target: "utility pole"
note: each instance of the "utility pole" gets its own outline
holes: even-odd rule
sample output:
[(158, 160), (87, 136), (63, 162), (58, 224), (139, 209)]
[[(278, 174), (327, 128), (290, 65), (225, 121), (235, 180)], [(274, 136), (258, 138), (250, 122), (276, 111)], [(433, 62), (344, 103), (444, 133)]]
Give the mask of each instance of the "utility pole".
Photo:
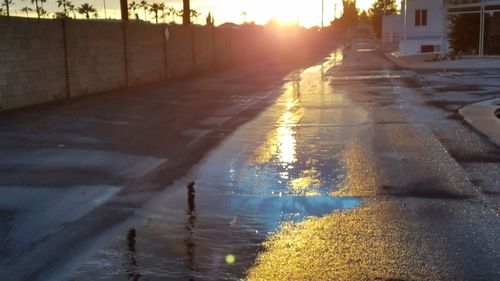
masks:
[(122, 19), (123, 21), (127, 21), (129, 20), (128, 15), (128, 4), (127, 0), (120, 0), (121, 20)]
[(103, 0), (104, 12), (104, 18), (107, 19), (106, 8), (106, 0)]
[(324, 0), (322, 0), (321, 11), (321, 29), (325, 28), (324, 27)]
[(183, 24), (186, 25), (190, 25), (191, 21), (190, 23), (190, 0), (183, 0)]

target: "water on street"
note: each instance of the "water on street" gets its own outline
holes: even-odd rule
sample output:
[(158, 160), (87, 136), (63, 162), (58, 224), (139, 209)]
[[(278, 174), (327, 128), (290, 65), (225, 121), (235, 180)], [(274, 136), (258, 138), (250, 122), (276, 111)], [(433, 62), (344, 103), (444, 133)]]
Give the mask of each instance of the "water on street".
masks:
[[(482, 198), (479, 190), (471, 184), (465, 171), (451, 156), (425, 124), (435, 112), (415, 106), (418, 102), (410, 73), (392, 67), (373, 50), (361, 48), (351, 52), (345, 62), (342, 51), (336, 51), (316, 65), (290, 73), (283, 86), (275, 89), (280, 97), (260, 115), (241, 127), (210, 153), (185, 177), (179, 179), (127, 221), (125, 229), (92, 256), (72, 274), (74, 280), (231, 280), (247, 279), (252, 280), (492, 280), (498, 276), (498, 214)], [(360, 61), (368, 66), (360, 69)]]

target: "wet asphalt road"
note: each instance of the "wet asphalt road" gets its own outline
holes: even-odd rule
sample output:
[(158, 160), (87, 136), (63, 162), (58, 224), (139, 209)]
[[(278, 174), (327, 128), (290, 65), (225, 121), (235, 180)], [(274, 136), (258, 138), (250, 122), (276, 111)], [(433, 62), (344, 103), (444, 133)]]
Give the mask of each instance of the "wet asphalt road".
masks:
[[(151, 189), (136, 183), (135, 191), (120, 193), (120, 187), (110, 185), (108, 193), (100, 194), (105, 188), (94, 187), (95, 197), (106, 203), (108, 222), (120, 218), (119, 226), (99, 236), (67, 264), (58, 263), (58, 269), (33, 276), (39, 279), (54, 278), (77, 280), (294, 280), (499, 280), (500, 248), (499, 234), (500, 149), (468, 126), (455, 112), (463, 105), (482, 99), (499, 96), (498, 73), (486, 70), (479, 72), (455, 71), (415, 72), (397, 68), (369, 46), (357, 45), (344, 56), (341, 51), (333, 52), (320, 63), (292, 72), (283, 80), (276, 78), (267, 89), (256, 92), (248, 88), (245, 95), (233, 97), (239, 101), (258, 101), (262, 112), (234, 131), (222, 126), (214, 129), (182, 128), (183, 132), (197, 141), (213, 138), (223, 141), (207, 154), (188, 173), (167, 186)], [(141, 160), (128, 155), (102, 155), (96, 159), (113, 159), (125, 166), (109, 173), (118, 174), (123, 170), (161, 166), (166, 162), (178, 159), (147, 152), (157, 146), (144, 146)], [(198, 125), (223, 122), (210, 114)], [(95, 158), (71, 151), (86, 162), (95, 163)], [(149, 180), (163, 182), (154, 174)], [(147, 198), (145, 206), (139, 203), (141, 197)], [(129, 167), (125, 163), (139, 163)]]
[[(260, 115), (240, 128), (209, 154), (185, 177), (177, 181), (126, 223), (129, 227), (79, 267), (72, 276), (76, 280), (234, 280), (242, 278), (250, 280), (495, 280), (499, 279), (500, 227), (498, 215), (499, 150), (454, 115), (453, 102), (435, 102), (449, 98), (444, 91), (432, 91), (432, 83), (420, 84), (437, 74), (416, 73), (395, 67), (369, 46), (358, 46), (343, 59), (342, 52), (334, 52), (321, 63), (290, 74), (281, 89), (281, 96)], [(484, 95), (498, 95), (498, 85), (486, 84)], [(462, 91), (462, 103), (472, 98)], [(460, 139), (454, 139), (454, 130), (461, 130)], [(463, 161), (465, 155), (474, 155), (475, 160)], [(472, 148), (455, 151), (457, 144)], [(192, 181), (196, 183), (191, 191), (185, 186)]]

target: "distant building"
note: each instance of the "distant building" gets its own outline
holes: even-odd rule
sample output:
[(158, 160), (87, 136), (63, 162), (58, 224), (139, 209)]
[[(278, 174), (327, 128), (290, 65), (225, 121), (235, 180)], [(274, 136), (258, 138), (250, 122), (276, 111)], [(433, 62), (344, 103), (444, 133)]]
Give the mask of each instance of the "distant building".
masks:
[[(399, 45), (399, 54), (403, 56), (421, 54), (446, 53), (452, 49), (457, 49), (466, 55), (500, 55), (500, 0), (403, 0), (401, 4), (401, 13), (400, 18), (402, 25), (401, 39)], [(383, 42), (394, 39), (398, 29), (391, 25), (399, 20), (394, 16), (386, 16), (383, 20), (390, 23), (382, 26), (383, 37), (387, 33), (389, 37), (383, 38)]]
[(403, 28), (403, 19), (402, 15), (398, 14), (396, 15), (390, 15), (382, 17), (382, 33), (381, 44), (384, 51), (394, 51), (399, 50), (399, 45), (402, 38)]

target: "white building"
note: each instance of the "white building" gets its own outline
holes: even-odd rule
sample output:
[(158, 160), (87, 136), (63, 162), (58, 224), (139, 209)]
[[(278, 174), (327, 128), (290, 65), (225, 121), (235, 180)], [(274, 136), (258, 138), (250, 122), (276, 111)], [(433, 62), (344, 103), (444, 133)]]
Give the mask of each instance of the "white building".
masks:
[(445, 16), (443, 0), (403, 0), (401, 6), (401, 13), (403, 25), (403, 32), (399, 47), (399, 52), (401, 56), (425, 53), (440, 53), (446, 48), (444, 38), (444, 20)]
[[(403, 0), (401, 6), (402, 30), (401, 40), (399, 44), (399, 54), (403, 56), (420, 54), (447, 53), (452, 48), (469, 55), (500, 55), (500, 0)], [(460, 37), (460, 43), (458, 47), (450, 39)], [(383, 35), (386, 28), (391, 33), (394, 28), (383, 25)]]

